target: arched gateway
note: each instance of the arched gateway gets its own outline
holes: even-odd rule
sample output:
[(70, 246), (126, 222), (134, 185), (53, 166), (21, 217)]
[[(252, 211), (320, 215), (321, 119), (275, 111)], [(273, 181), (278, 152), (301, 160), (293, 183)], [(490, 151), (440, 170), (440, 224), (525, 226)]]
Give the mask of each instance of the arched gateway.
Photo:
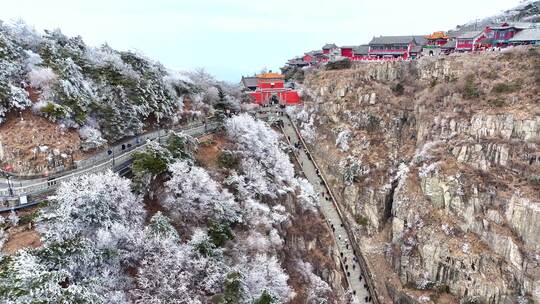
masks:
[(285, 87), (285, 83), (284, 76), (279, 73), (264, 73), (256, 76), (257, 83), (255, 88), (250, 90), (250, 95), (254, 98), (256, 103), (261, 105), (272, 104), (295, 105), (300, 103), (300, 97), (297, 91), (290, 88)]

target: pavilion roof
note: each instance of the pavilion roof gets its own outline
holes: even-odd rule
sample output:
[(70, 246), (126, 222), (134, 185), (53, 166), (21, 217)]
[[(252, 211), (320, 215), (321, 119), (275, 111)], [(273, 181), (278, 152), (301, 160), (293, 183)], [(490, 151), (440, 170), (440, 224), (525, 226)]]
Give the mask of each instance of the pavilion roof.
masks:
[(449, 41), (441, 47), (444, 49), (454, 49), (456, 46), (456, 40), (449, 40)]
[(311, 56), (318, 55), (322, 55), (323, 53), (323, 52), (319, 50), (314, 50), (316, 51), (311, 51), (304, 54), (309, 55), (313, 55)]
[(257, 78), (262, 79), (280, 79), (285, 77), (282, 74), (269, 72), (270, 73), (264, 73), (257, 75)]
[(427, 45), (427, 38), (426, 40), (425, 35), (417, 35), (413, 36), (414, 39), (416, 44), (419, 45), (423, 45), (421, 46)]
[(353, 50), (354, 54), (361, 55), (367, 55), (369, 52), (369, 45), (362, 45), (355, 47)]
[(408, 44), (415, 41), (415, 37), (413, 36), (380, 36), (378, 37), (373, 37), (373, 38), (369, 44), (372, 45), (377, 45), (396, 44)]
[(431, 34), (432, 35), (428, 35), (424, 38), (431, 40), (442, 39), (447, 39), (449, 38), (445, 33), (444, 31), (438, 31)]
[(526, 22), (506, 22), (495, 26), (491, 26), (488, 28), (495, 30), (502, 30), (510, 28), (514, 28), (523, 30), (524, 29), (534, 28), (535, 24), (534, 23)]
[(480, 30), (481, 31), (470, 31), (461, 33), (457, 38), (464, 39), (472, 39), (477, 37), (484, 32)]
[(526, 29), (519, 32), (512, 38), (508, 40), (511, 42), (540, 41), (540, 29), (538, 28), (534, 28), (530, 29)]
[(336, 44), (332, 43), (333, 44), (328, 44), (324, 45), (322, 49), (325, 50), (330, 49), (334, 49), (339, 47)]
[(249, 87), (256, 87), (258, 83), (257, 81), (257, 77), (242, 77), (242, 82), (246, 88)]

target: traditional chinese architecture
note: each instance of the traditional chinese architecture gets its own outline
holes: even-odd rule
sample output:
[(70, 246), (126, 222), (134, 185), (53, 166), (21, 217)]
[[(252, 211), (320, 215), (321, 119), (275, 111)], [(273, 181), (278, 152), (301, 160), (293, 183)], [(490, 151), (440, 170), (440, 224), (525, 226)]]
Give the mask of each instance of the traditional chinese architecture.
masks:
[(428, 40), (426, 38), (427, 35), (414, 35), (413, 37), (417, 46), (422, 46), (422, 47), (428, 44)]
[(311, 61), (305, 61), (304, 62), (303, 57), (299, 57), (301, 58), (296, 58), (289, 60), (288, 60), (287, 64), (288, 66), (303, 67), (307, 66), (311, 64)]
[(352, 58), (353, 56), (353, 51), (355, 47), (356, 46), (343, 46), (340, 48), (341, 52), (341, 56), (349, 58)]
[(409, 57), (412, 59), (414, 59), (419, 57), (422, 55), (423, 47), (424, 46), (417, 45), (413, 45), (410, 49), (409, 53)]
[(324, 54), (336, 54), (340, 52), (340, 48), (335, 44), (333, 43), (331, 44), (327, 44), (322, 47), (322, 50)]
[(367, 57), (369, 54), (369, 45), (365, 44), (367, 45), (360, 45), (354, 48), (353, 50), (353, 54), (354, 58), (358, 58), (356, 59)]
[(302, 58), (302, 60), (311, 64), (316, 64), (316, 63), (324, 60), (329, 58), (328, 55), (324, 54), (323, 51), (312, 51), (304, 54), (304, 55)]
[(470, 32), (465, 32), (456, 37), (456, 45), (455, 50), (459, 52), (473, 51), (478, 49), (480, 41), (486, 38), (484, 31), (468, 31)]
[(383, 58), (401, 58), (406, 59), (410, 57), (410, 51), (413, 46), (417, 45), (417, 43), (414, 36), (381, 36), (379, 37), (374, 37), (369, 44), (369, 50), (368, 52), (370, 57)]
[(246, 91), (255, 91), (257, 88), (258, 81), (256, 76), (246, 77), (242, 76), (241, 82), (243, 86)]
[(333, 43), (326, 44), (319, 50), (309, 52), (300, 57), (289, 60), (286, 64), (290, 66), (302, 67), (321, 64), (342, 57), (348, 58), (352, 61), (391, 61), (403, 59), (413, 59), (423, 56), (434, 56), (456, 52), (462, 52), (482, 50), (495, 47), (505, 47), (509, 45), (532, 44), (538, 45), (540, 42), (538, 38), (540, 23), (522, 22), (505, 22), (505, 23), (487, 26), (484, 30), (466, 31), (458, 30), (446, 32), (442, 31), (436, 31), (429, 35), (385, 36), (374, 37), (368, 45), (361, 45), (357, 46), (351, 45), (339, 47)]
[(513, 37), (509, 39), (509, 43), (512, 45), (540, 45), (540, 28), (532, 28), (530, 29), (525, 29), (519, 32)]
[(503, 47), (508, 46), (510, 41), (515, 35), (524, 30), (532, 28), (532, 23), (506, 23), (506, 22), (496, 26), (489, 26), (484, 29), (485, 38), (479, 41), (479, 47)]
[(435, 32), (430, 35), (425, 36), (426, 42), (426, 43), (423, 47), (422, 54), (430, 56), (437, 55), (442, 54), (440, 53), (444, 51), (442, 47), (447, 44), (450, 38), (450, 37), (446, 35), (444, 31), (437, 31), (439, 32)]
[(448, 42), (449, 38), (443, 31), (433, 32), (432, 34), (425, 37), (427, 41), (427, 42), (426, 46), (437, 46), (439, 47), (444, 45)]
[[(245, 88), (254, 99), (255, 102), (260, 105), (269, 104), (296, 105), (300, 103), (300, 97), (297, 91), (291, 89), (286, 87), (283, 75), (276, 73), (269, 72), (258, 75), (255, 77), (243, 77), (242, 82)], [(251, 84), (252, 78), (255, 78), (257, 83), (255, 90), (250, 90), (245, 84)]]
[(448, 54), (453, 53), (456, 47), (456, 40), (454, 39), (450, 39), (447, 43), (442, 46), (441, 47), (441, 52), (444, 54)]

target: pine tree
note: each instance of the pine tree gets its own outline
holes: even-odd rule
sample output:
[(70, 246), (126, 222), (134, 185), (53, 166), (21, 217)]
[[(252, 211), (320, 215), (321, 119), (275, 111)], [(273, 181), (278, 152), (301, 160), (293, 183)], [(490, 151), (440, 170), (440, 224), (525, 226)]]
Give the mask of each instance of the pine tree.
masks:
[(141, 132), (144, 126), (139, 114), (139, 108), (129, 100), (124, 90), (121, 86), (114, 86), (116, 87), (109, 88), (102, 92), (103, 95), (98, 108), (98, 115), (100, 119), (100, 122), (104, 130), (104, 134), (106, 138), (113, 141), (121, 138), (125, 136), (132, 136)]

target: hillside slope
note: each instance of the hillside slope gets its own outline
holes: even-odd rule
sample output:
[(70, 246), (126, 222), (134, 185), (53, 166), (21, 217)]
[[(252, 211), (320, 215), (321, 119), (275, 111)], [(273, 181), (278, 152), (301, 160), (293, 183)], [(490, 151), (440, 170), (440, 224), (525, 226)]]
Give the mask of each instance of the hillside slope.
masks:
[[(25, 137), (25, 145), (13, 139), (12, 134), (0, 126), (1, 154), (3, 163), (10, 166), (17, 172), (29, 174), (42, 172), (60, 165), (68, 166), (70, 161), (84, 151), (98, 149), (126, 137), (133, 136), (158, 127), (182, 122), (188, 119), (208, 114), (216, 103), (237, 104), (241, 93), (237, 88), (217, 81), (202, 71), (183, 73), (170, 71), (159, 63), (140, 54), (129, 51), (117, 51), (108, 46), (92, 47), (85, 44), (81, 37), (67, 37), (58, 30), (39, 33), (24, 23), (4, 24), (0, 22), (0, 124), (10, 119), (10, 131)], [(67, 134), (78, 134), (71, 144), (66, 146), (31, 136), (26, 129), (27, 125), (12, 123), (17, 119), (28, 118), (35, 127), (33, 134), (52, 129), (58, 129)], [(68, 155), (68, 161), (60, 159), (51, 163), (50, 158), (57, 158), (61, 154)], [(27, 117), (29, 113), (46, 118), (41, 120)], [(49, 132), (45, 137), (63, 136), (57, 132)], [(30, 155), (20, 155), (37, 149), (41, 151)], [(21, 116), (17, 114), (28, 113)]]
[(34, 302), (61, 303), (201, 303), (231, 304), (278, 303), (350, 303), (350, 296), (345, 293), (346, 279), (340, 265), (339, 253), (329, 225), (319, 211), (318, 196), (311, 185), (302, 178), (286, 152), (282, 136), (265, 123), (245, 114), (225, 120), (225, 132), (208, 135), (200, 141), (180, 133), (172, 134), (166, 142), (154, 142), (134, 156), (132, 182), (109, 171), (74, 178), (62, 184), (54, 197), (40, 208), (18, 216), (12, 213), (6, 218), (0, 215), (0, 247), (6, 242), (0, 255), (0, 298), (3, 303), (30, 303)]
[(511, 8), (493, 16), (487, 17), (477, 20), (471, 21), (465, 24), (458, 25), (455, 30), (462, 32), (467, 31), (478, 30), (482, 29), (486, 26), (499, 23), (512, 21), (515, 22), (540, 22), (540, 1), (536, 0), (523, 0), (518, 6)]

